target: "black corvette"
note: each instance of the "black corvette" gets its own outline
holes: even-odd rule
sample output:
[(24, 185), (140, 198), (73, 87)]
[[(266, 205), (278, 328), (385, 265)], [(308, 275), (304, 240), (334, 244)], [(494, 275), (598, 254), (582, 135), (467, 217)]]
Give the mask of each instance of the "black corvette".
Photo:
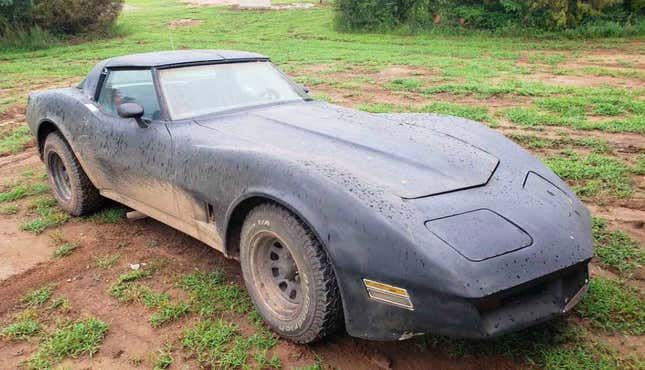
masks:
[(589, 212), (566, 185), (537, 159), (500, 134), (466, 119), (427, 114), (371, 114), (311, 100), (303, 87), (293, 83), (260, 54), (233, 51), (176, 51), (122, 56), (98, 63), (78, 87), (30, 93), (27, 116), (60, 205), (73, 216), (97, 210), (105, 196), (184, 232), (240, 261), (248, 292), (267, 324), (282, 336), (303, 344), (321, 338), (343, 324), (352, 336), (381, 340), (405, 339), (423, 333), (479, 338), (493, 336), (532, 325), (569, 311), (586, 292), (592, 247)]

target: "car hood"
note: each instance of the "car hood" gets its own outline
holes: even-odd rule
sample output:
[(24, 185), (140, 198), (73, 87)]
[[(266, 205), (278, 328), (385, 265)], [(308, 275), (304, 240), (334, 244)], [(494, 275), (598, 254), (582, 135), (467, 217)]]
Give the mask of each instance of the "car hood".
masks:
[(484, 185), (491, 177), (499, 162), (498, 158), (484, 150), (456, 137), (428, 128), (404, 124), (376, 115), (344, 108), (320, 102), (304, 102), (252, 109), (244, 112), (220, 115), (215, 118), (196, 120), (199, 125), (239, 137), (244, 140), (265, 145), (297, 160), (304, 159), (311, 163), (321, 163), (384, 188), (404, 199), (419, 198)]

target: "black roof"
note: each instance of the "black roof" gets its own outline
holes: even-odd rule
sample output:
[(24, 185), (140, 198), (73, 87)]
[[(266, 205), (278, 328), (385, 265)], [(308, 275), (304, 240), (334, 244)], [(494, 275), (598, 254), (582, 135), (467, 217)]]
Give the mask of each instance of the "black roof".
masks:
[(82, 85), (84, 93), (89, 99), (93, 98), (96, 90), (101, 72), (106, 68), (121, 68), (134, 67), (136, 68), (177, 66), (204, 63), (220, 63), (230, 61), (266, 60), (270, 59), (263, 55), (251, 52), (228, 50), (178, 50), (176, 51), (164, 51), (136, 54), (125, 55), (112, 58), (99, 62), (95, 66), (89, 73)]
[(105, 61), (105, 67), (159, 67), (172, 65), (208, 62), (218, 62), (230, 60), (247, 60), (268, 59), (267, 57), (259, 54), (244, 51), (224, 50), (179, 50), (177, 51), (163, 51), (128, 55), (112, 58)]

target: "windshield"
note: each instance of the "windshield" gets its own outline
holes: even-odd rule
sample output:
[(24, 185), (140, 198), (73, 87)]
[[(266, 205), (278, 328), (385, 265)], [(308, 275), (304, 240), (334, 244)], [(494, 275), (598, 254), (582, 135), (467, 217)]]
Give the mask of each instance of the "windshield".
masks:
[(218, 64), (164, 69), (159, 71), (160, 84), (165, 98), (170, 116), (173, 120), (189, 118), (231, 109), (273, 103), (304, 100), (307, 96), (300, 92), (269, 62), (243, 62), (237, 63)]

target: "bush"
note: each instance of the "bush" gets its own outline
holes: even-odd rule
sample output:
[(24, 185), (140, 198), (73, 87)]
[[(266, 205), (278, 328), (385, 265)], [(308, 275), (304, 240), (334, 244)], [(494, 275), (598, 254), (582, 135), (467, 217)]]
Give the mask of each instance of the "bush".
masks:
[(365, 30), (390, 29), (404, 25), (414, 28), (429, 28), (438, 25), (455, 25), (478, 29), (494, 30), (505, 29), (537, 29), (553, 31), (565, 30), (593, 24), (592, 33), (603, 33), (597, 29), (600, 22), (610, 24), (609, 33), (614, 35), (616, 26), (621, 27), (641, 23), (645, 10), (645, 0), (485, 0), (481, 1), (471, 0), (336, 0), (337, 15), (336, 20), (340, 28), (352, 30), (361, 29)]
[(30, 19), (31, 15), (31, 11), (33, 7), (33, 0), (0, 0), (0, 25), (3, 28), (8, 25), (19, 23), (22, 23), (24, 19)]
[(113, 25), (123, 6), (123, 0), (0, 0), (0, 35), (3, 39), (10, 36), (17, 40), (35, 33), (48, 32), (56, 34), (71, 34), (101, 32), (107, 31)]
[(115, 22), (122, 8), (123, 0), (36, 0), (34, 8), (34, 19), (35, 23), (55, 33), (74, 34), (89, 32), (103, 32), (108, 30)]

